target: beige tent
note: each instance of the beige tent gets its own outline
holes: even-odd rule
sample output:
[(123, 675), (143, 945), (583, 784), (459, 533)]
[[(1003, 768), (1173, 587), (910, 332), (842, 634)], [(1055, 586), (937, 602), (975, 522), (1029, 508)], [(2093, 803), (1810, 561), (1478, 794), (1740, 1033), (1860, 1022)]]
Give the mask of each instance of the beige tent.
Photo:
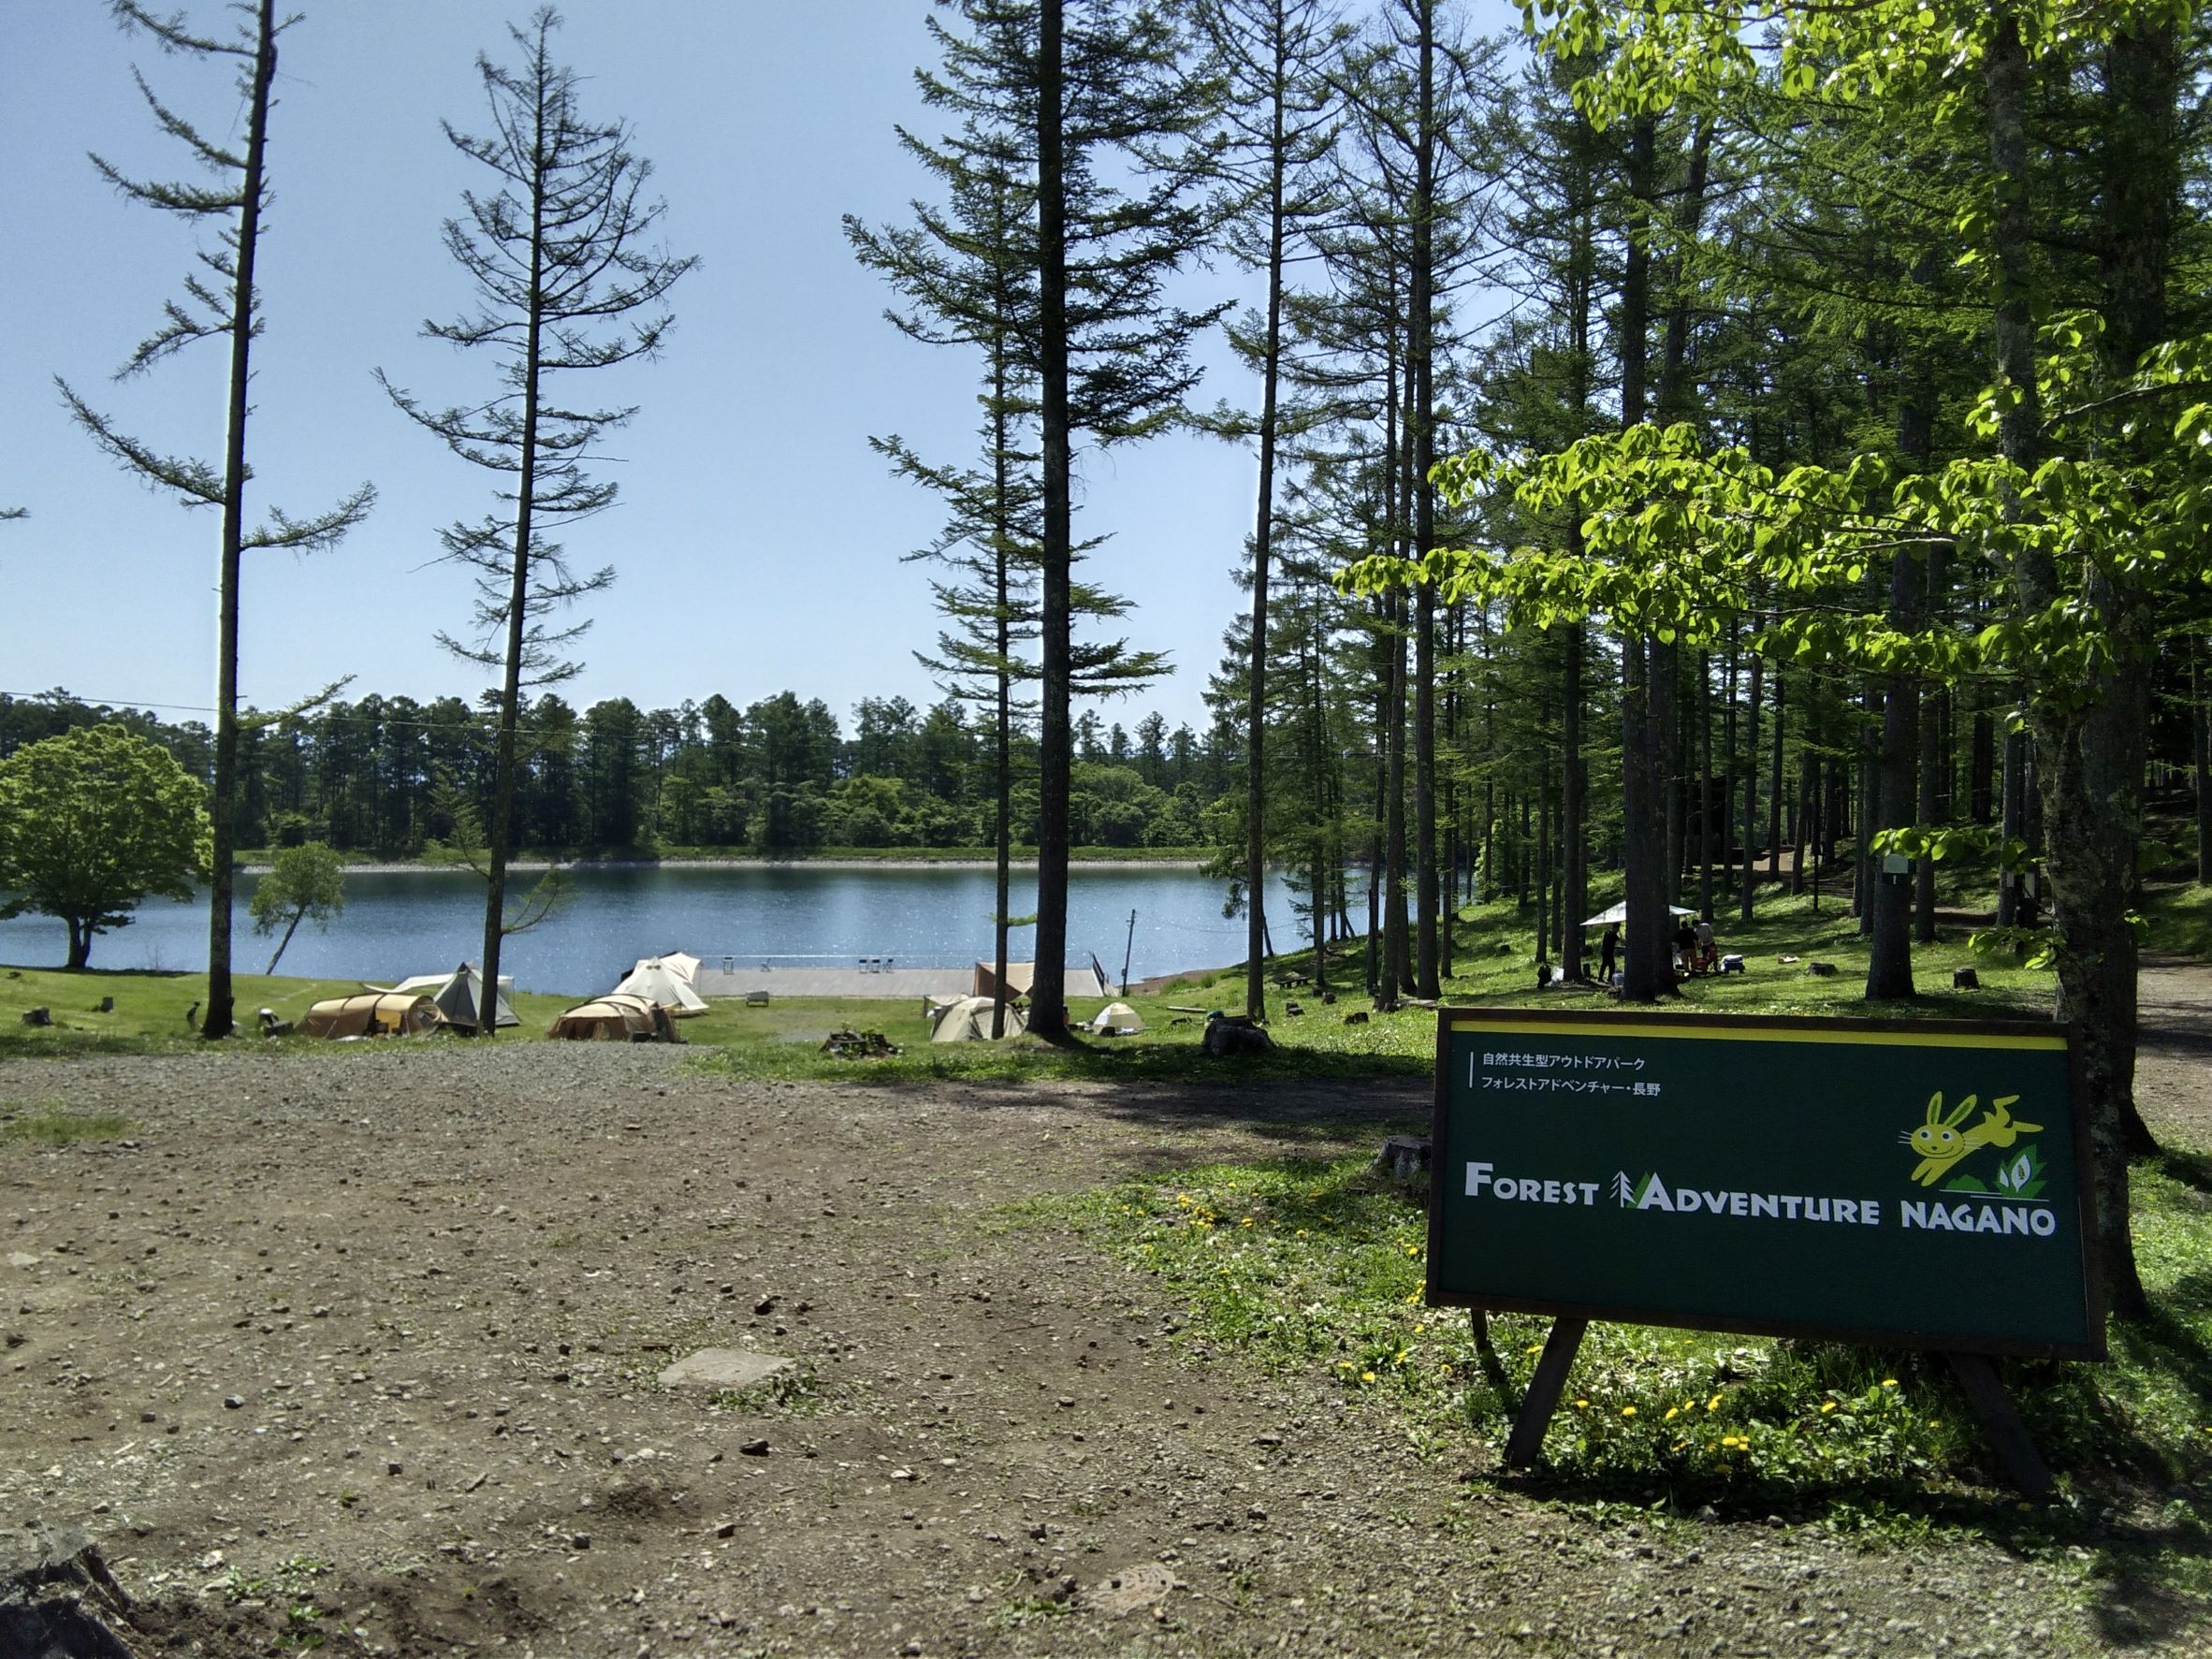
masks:
[[(1109, 984), (1095, 964), (1083, 966), (1070, 964), (1065, 971), (1064, 989), (1067, 997), (1109, 995)], [(1027, 996), (1030, 991), (1035, 974), (1035, 963), (1009, 961), (1005, 982), (1009, 997)], [(971, 995), (987, 998), (992, 997), (996, 977), (993, 963), (978, 961), (974, 966)]]
[(677, 970), (663, 957), (638, 960), (629, 975), (615, 987), (615, 994), (641, 997), (678, 1018), (689, 1017), (707, 1011), (707, 1004), (693, 988), (689, 977)]
[[(993, 999), (987, 996), (960, 998), (934, 1012), (935, 1024), (931, 1039), (932, 1043), (991, 1040), (993, 1018)], [(1022, 1011), (1009, 1003), (1006, 1008), (1002, 1032), (1008, 1037), (1026, 1030), (1026, 1016)]]
[[(447, 1022), (457, 1026), (477, 1029), (483, 981), (480, 971), (469, 963), (463, 963), (450, 973), (409, 977), (388, 990), (391, 994), (429, 996), (438, 1006)], [(513, 987), (512, 975), (500, 975), (495, 1024), (497, 1027), (517, 1026), (520, 1023), (507, 997)], [(370, 985), (367, 990), (382, 992), (388, 988)]]
[(1086, 1025), (1094, 1033), (1126, 1035), (1140, 1033), (1145, 1029), (1144, 1023), (1139, 1014), (1125, 1002), (1115, 1001), (1104, 1006)]
[(369, 993), (313, 1003), (297, 1026), (300, 1035), (328, 1038), (410, 1035), (433, 1029), (445, 1022), (436, 1003), (426, 995), (388, 993)]
[(665, 1011), (645, 997), (622, 993), (610, 993), (567, 1009), (552, 1025), (548, 1036), (560, 1040), (629, 1041), (680, 1041)]

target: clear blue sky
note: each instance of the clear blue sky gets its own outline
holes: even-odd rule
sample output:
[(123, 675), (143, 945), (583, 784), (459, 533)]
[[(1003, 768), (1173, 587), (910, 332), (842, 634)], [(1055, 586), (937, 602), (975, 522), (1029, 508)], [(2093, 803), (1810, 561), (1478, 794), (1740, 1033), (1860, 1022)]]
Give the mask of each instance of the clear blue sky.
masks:
[[(623, 501), (567, 538), (578, 564), (618, 568), (615, 589), (589, 600), (585, 675), (562, 693), (580, 705), (620, 694), (652, 707), (720, 691), (741, 704), (786, 689), (825, 700), (844, 721), (862, 695), (938, 696), (911, 654), (936, 639), (925, 566), (900, 560), (935, 532), (936, 503), (886, 473), (866, 438), (895, 432), (947, 460), (972, 454), (974, 363), (962, 352), (910, 343), (881, 318), (887, 292), (851, 259), (839, 215), (897, 221), (922, 181), (896, 150), (893, 123), (938, 131), (911, 80), (928, 51), (921, 0), (570, 0), (558, 49), (587, 79), (587, 113), (629, 118), (668, 204), (667, 241), (703, 261), (673, 296), (678, 323), (662, 360), (600, 374), (596, 401), (642, 405), (634, 425), (614, 438)], [(467, 575), (435, 560), (437, 527), (487, 509), (488, 475), (464, 464), (390, 408), (371, 368), (439, 404), (482, 394), (491, 362), (416, 337), (422, 319), (459, 313), (470, 295), (438, 243), (439, 225), (487, 175), (449, 148), (437, 124), (483, 125), (475, 53), (508, 54), (504, 24), (528, 13), (527, 0), (303, 0), (306, 20), (284, 36), (269, 165), (276, 200), (260, 252), (266, 332), (256, 347), (249, 507), (316, 511), (365, 478), (382, 494), (374, 517), (334, 553), (258, 555), (244, 577), (242, 693), (270, 707), (349, 672), (358, 692), (473, 695), (483, 673), (443, 653), (431, 634), (468, 622)], [(215, 518), (146, 491), (67, 421), (51, 384), (57, 373), (153, 448), (220, 459), (225, 349), (210, 342), (121, 386), (108, 380), (192, 266), (191, 231), (105, 187), (85, 157), (95, 150), (130, 174), (178, 177), (186, 165), (138, 101), (130, 65), (212, 137), (233, 137), (243, 116), (226, 68), (164, 56), (89, 0), (0, 0), (0, 154), (7, 156), (10, 257), (0, 264), (0, 502), (30, 508), (29, 521), (0, 525), (0, 691), (65, 688), (108, 702), (203, 706), (212, 701)], [(1240, 596), (1230, 575), (1250, 521), (1257, 470), (1249, 454), (1208, 440), (1172, 437), (1083, 460), (1084, 533), (1113, 532), (1093, 572), (1134, 600), (1133, 643), (1172, 653), (1175, 676), (1111, 712), (1128, 721), (1150, 707), (1202, 727), (1202, 689)], [(1213, 344), (1202, 401), (1252, 396), (1244, 375)], [(1227, 270), (1194, 278), (1194, 297), (1244, 291)], [(196, 0), (194, 21), (228, 26), (215, 0)]]

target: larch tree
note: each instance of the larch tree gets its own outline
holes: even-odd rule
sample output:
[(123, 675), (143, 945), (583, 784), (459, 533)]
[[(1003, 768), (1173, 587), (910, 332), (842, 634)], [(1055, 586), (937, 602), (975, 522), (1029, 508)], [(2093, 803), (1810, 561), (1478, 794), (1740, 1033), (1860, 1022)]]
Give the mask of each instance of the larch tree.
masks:
[[(612, 583), (613, 569), (574, 569), (547, 531), (607, 510), (618, 488), (587, 471), (606, 433), (631, 420), (636, 407), (577, 407), (551, 395), (557, 378), (656, 356), (673, 322), (664, 297), (697, 260), (651, 242), (666, 203), (643, 196), (652, 167), (633, 151), (628, 123), (589, 120), (580, 105), (580, 76), (551, 54), (559, 13), (541, 7), (526, 27), (509, 28), (519, 66), (477, 58), (490, 126), (481, 137), (444, 124), (450, 143), (497, 181), (488, 195), (464, 189), (462, 214), (444, 224), (444, 245), (473, 285), (477, 308), (422, 328), (426, 337), (491, 353), (499, 361), (493, 393), (478, 402), (441, 408), (424, 403), (378, 371), (378, 379), (399, 408), (463, 458), (502, 476), (494, 510), (438, 532), (445, 558), (477, 572), (476, 637), (439, 636), (458, 657), (500, 671), (490, 819), (486, 857), (487, 904), (481, 972), (496, 985), (506, 917), (507, 866), (515, 837), (518, 739), (524, 689), (570, 679), (581, 667), (562, 653), (589, 625), (553, 626), (550, 613)], [(479, 1032), (495, 1030), (488, 1012)]]
[(228, 36), (196, 31), (182, 14), (161, 18), (130, 0), (114, 0), (112, 10), (123, 27), (148, 35), (164, 52), (193, 60), (236, 65), (244, 144), (215, 141), (155, 93), (141, 74), (133, 76), (155, 123), (213, 182), (130, 177), (95, 154), (92, 161), (102, 177), (128, 199), (215, 229), (215, 242), (196, 252), (202, 269), (185, 275), (182, 296), (166, 301), (163, 324), (132, 352), (114, 377), (124, 381), (202, 340), (226, 342), (229, 351), (223, 462), (169, 454), (127, 434), (64, 382), (56, 382), (73, 418), (124, 468), (186, 505), (219, 509), (217, 658), (212, 779), (208, 986), (201, 1035), (219, 1040), (233, 1030), (232, 917), (239, 818), (240, 707), (240, 596), (242, 559), (247, 551), (283, 549), (302, 553), (327, 549), (368, 515), (375, 497), (369, 484), (325, 512), (298, 517), (271, 505), (261, 528), (247, 527), (245, 493), (251, 475), (247, 444), (253, 345), (264, 327), (255, 272), (265, 212), (270, 202), (268, 147), (280, 34), (298, 19), (278, 20), (272, 0), (236, 7), (242, 18)]
[(1247, 919), (1245, 1013), (1264, 1018), (1266, 924), (1268, 662), (1271, 563), (1277, 526), (1277, 452), (1284, 431), (1285, 296), (1293, 263), (1313, 256), (1305, 234), (1327, 212), (1331, 198), (1317, 172), (1333, 140), (1338, 108), (1325, 71), (1343, 33), (1331, 0), (1204, 0), (1198, 17), (1226, 77), (1225, 124), (1231, 140), (1222, 161), (1239, 203), (1226, 228), (1229, 252), (1265, 284), (1261, 308), (1231, 327), (1231, 342), (1260, 378), (1260, 404), (1255, 415), (1218, 420), (1221, 430), (1254, 439), (1258, 453), (1258, 502), (1250, 543), (1251, 603), (1245, 695), (1245, 843), (1243, 882)]
[(1028, 207), (1014, 245), (1024, 248), (1033, 296), (1017, 346), (1022, 372), (1035, 386), (1039, 477), (1040, 782), (1038, 932), (1029, 1028), (1055, 1038), (1066, 1030), (1065, 967), (1073, 697), (1107, 684), (1106, 662), (1131, 685), (1131, 659), (1119, 643), (1091, 647), (1075, 637), (1086, 589), (1074, 575), (1083, 548), (1073, 534), (1073, 476), (1079, 444), (1110, 445), (1155, 434), (1176, 417), (1200, 374), (1188, 347), (1222, 308), (1190, 312), (1166, 300), (1167, 279), (1206, 247), (1218, 215), (1212, 185), (1215, 146), (1204, 137), (1219, 95), (1215, 81), (1194, 67), (1190, 42), (1171, 7), (1122, 0), (938, 0), (955, 27), (931, 19), (940, 66), (917, 72), (925, 103), (959, 120), (959, 132), (936, 149), (956, 167), (995, 156), (1019, 174)]

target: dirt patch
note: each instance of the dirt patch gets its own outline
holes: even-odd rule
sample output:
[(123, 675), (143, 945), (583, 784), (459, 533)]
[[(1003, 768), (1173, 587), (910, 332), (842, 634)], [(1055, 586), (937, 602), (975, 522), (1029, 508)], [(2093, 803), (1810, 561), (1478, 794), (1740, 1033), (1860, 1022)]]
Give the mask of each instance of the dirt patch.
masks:
[[(248, 1654), (317, 1637), (327, 1652), (422, 1654), (469, 1645), (546, 1654), (1477, 1652), (2051, 1653), (2108, 1639), (2076, 1570), (2017, 1561), (1981, 1542), (1862, 1550), (1819, 1529), (1594, 1518), (1459, 1478), (1461, 1461), (1419, 1453), (1386, 1415), (1169, 1339), (1181, 1321), (1159, 1287), (1046, 1230), (1007, 1228), (1004, 1205), (1193, 1161), (1363, 1146), (1426, 1106), (1419, 1083), (1228, 1087), (969, 1084), (921, 1090), (706, 1078), (666, 1051), (537, 1043), (328, 1056), (201, 1055), (0, 1066), (0, 1096), (127, 1115), (124, 1140), (0, 1148), (0, 1521), (80, 1521), (106, 1550), (148, 1652)], [(658, 1385), (662, 1369), (702, 1346), (741, 1346), (796, 1361), (799, 1382), (719, 1397)], [(2145, 1608), (2130, 1634), (2143, 1647), (2189, 1644)]]

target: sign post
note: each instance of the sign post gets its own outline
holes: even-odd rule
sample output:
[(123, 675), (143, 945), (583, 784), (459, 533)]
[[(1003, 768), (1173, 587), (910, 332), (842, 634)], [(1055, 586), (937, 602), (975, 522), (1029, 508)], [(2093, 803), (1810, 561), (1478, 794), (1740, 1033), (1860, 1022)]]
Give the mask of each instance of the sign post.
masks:
[(1533, 1463), (1588, 1322), (1608, 1319), (1773, 1335), (1802, 1335), (1942, 1351), (1948, 1357), (2016, 1485), (2040, 1494), (2050, 1481), (2003, 1393), (1989, 1355), (2103, 1359), (2104, 1328), (2089, 1207), (2088, 1150), (2073, 1045), (2065, 1028), (2045, 1025), (1444, 1009), (1439, 1017), (1427, 1295), (1430, 1304), (1551, 1314), (1556, 1320), (1506, 1448), (1509, 1464)]

